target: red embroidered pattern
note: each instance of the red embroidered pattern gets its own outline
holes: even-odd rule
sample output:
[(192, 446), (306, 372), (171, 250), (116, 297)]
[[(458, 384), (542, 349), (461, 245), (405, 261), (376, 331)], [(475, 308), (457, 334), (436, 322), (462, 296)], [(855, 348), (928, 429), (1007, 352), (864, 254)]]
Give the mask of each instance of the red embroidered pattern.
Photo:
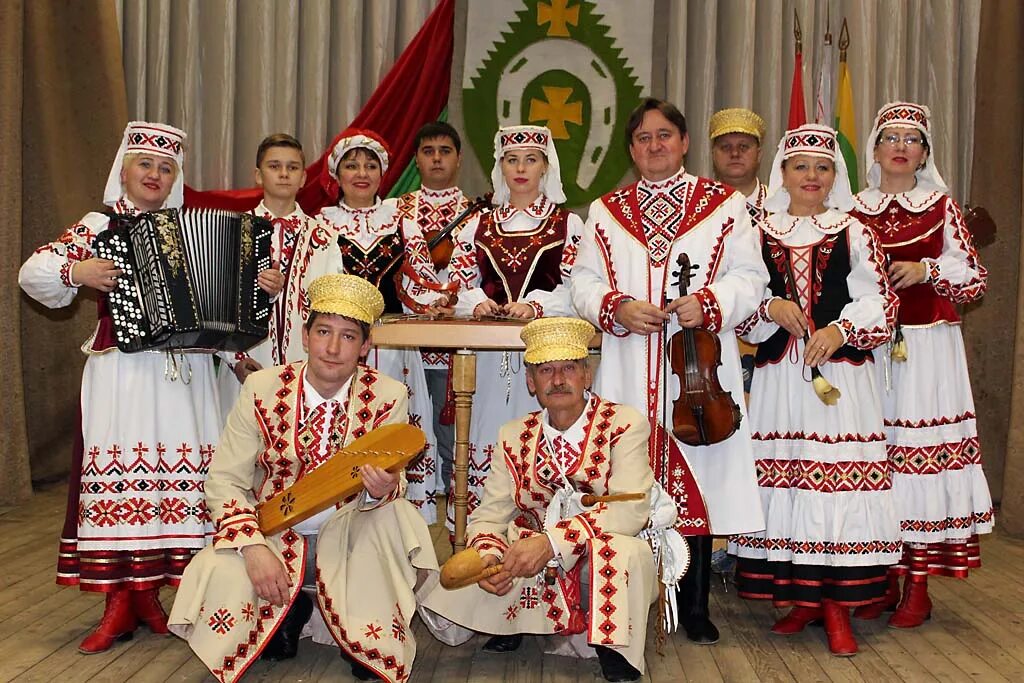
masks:
[(888, 458), (893, 471), (900, 474), (919, 475), (936, 474), (944, 471), (959, 470), (970, 465), (980, 465), (981, 461), (978, 437), (968, 437), (960, 441), (928, 446), (911, 447), (891, 445), (887, 447)]
[(887, 440), (884, 433), (861, 434), (849, 433), (838, 435), (819, 434), (815, 432), (792, 431), (782, 432), (773, 431), (768, 433), (754, 432), (750, 438), (755, 441), (794, 440), (812, 441), (827, 444), (850, 443), (860, 443), (883, 442)]
[(891, 486), (888, 462), (876, 462), (846, 461), (831, 463), (809, 460), (792, 460), (758, 459), (755, 463), (759, 487), (768, 488), (796, 488), (824, 493), (831, 493), (843, 491), (873, 491), (888, 490)]
[(741, 535), (732, 537), (731, 541), (740, 547), (768, 551), (787, 551), (794, 555), (817, 554), (840, 555), (857, 555), (888, 554), (899, 553), (902, 546), (902, 541), (879, 540), (842, 542), (828, 541), (801, 541), (781, 538), (765, 539)]
[(925, 262), (929, 269), (929, 280), (933, 285), (937, 293), (950, 299), (955, 303), (962, 304), (971, 302), (983, 296), (987, 289), (987, 270), (981, 265), (979, 257), (958, 205), (952, 199), (946, 197), (946, 223), (953, 225), (953, 237), (959, 250), (965, 253), (966, 265), (969, 271), (976, 274), (965, 282), (956, 284), (942, 278), (936, 262)]
[(703, 314), (703, 321), (702, 326), (712, 332), (716, 333), (721, 330), (723, 322), (722, 312), (720, 307), (716, 298), (710, 289), (704, 288), (693, 293), (700, 303)]
[(932, 419), (913, 421), (901, 419), (885, 419), (885, 426), (913, 429), (929, 428), (934, 427), (955, 424), (970, 420), (974, 420), (976, 416), (972, 411), (967, 411), (959, 415), (951, 417), (941, 417)]
[(613, 561), (617, 554), (610, 544), (611, 536), (603, 533), (590, 544), (592, 568), (592, 588), (601, 598), (596, 610), (600, 615), (590, 614), (591, 630), (591, 641), (596, 642), (593, 636), (594, 626), (602, 635), (600, 642), (606, 645), (613, 643), (611, 635), (617, 628), (615, 621), (617, 609), (613, 601), (618, 591), (615, 582), (618, 572), (613, 565)]
[(901, 530), (906, 531), (930, 533), (953, 530), (968, 530), (977, 525), (987, 525), (992, 523), (994, 519), (994, 511), (990, 509), (983, 512), (976, 512), (968, 516), (950, 517), (938, 521), (918, 520), (905, 520), (901, 522)]
[[(322, 612), (328, 623), (332, 628), (329, 629), (339, 646), (360, 663), (374, 671), (381, 670), (386, 671), (400, 683), (406, 680), (410, 673), (404, 664), (400, 664), (395, 656), (384, 653), (379, 649), (349, 638), (346, 628), (342, 625), (340, 617), (333, 608), (333, 601), (328, 596), (318, 568), (316, 579), (317, 593), (321, 603)], [(404, 622), (401, 629), (404, 637)]]

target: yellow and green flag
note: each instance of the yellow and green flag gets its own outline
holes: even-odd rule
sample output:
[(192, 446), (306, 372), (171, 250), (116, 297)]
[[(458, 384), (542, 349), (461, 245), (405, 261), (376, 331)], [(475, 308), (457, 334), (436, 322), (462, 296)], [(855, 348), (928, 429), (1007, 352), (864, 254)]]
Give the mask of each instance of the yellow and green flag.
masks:
[(855, 194), (859, 189), (859, 169), (856, 151), (857, 142), (852, 87), (846, 56), (846, 50), (849, 41), (846, 23), (844, 19), (840, 41), (840, 58), (838, 74), (838, 89), (835, 112), (836, 112), (835, 125), (838, 135), (838, 140), (848, 171), (851, 188)]

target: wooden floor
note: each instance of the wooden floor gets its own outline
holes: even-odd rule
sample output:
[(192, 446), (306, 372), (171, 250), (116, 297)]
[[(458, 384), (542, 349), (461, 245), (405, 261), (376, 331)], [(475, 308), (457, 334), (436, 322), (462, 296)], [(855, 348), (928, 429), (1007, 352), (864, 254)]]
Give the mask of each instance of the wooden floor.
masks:
[[(772, 636), (768, 630), (777, 613), (768, 604), (745, 602), (719, 584), (712, 589), (712, 614), (723, 636), (716, 646), (695, 646), (676, 633), (659, 656), (649, 638), (646, 680), (655, 681), (934, 681), (1024, 681), (1024, 542), (993, 534), (982, 541), (983, 569), (973, 572), (968, 582), (934, 578), (930, 584), (934, 604), (933, 619), (915, 631), (888, 630), (883, 622), (853, 622), (862, 651), (848, 659), (831, 657), (821, 628), (786, 638)], [(133, 642), (116, 644), (108, 653), (84, 657), (77, 652), (78, 642), (101, 617), (102, 597), (56, 586), (53, 579), (58, 536), (64, 513), (64, 488), (59, 486), (40, 491), (27, 506), (0, 509), (0, 680), (69, 683), (75, 681), (145, 682), (214, 680), (181, 639), (157, 636), (141, 628)], [(580, 660), (541, 654), (537, 639), (527, 638), (521, 650), (509, 656), (481, 654), (482, 636), (458, 648), (445, 647), (429, 636), (417, 619), (415, 628), (420, 647), (411, 679), (416, 682), (577, 683), (602, 680), (596, 659)], [(352, 681), (335, 648), (303, 642), (297, 659), (277, 664), (257, 662), (247, 675), (245, 681)], [(448, 553), (440, 528), (434, 530), (439, 552)], [(172, 604), (173, 590), (163, 593), (164, 605)]]

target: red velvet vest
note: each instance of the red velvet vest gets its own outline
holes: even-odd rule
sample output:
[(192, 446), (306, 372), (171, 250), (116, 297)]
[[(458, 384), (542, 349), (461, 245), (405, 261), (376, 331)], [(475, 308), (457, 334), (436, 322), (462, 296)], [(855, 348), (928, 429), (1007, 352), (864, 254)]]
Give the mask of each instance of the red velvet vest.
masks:
[(489, 212), (482, 216), (475, 240), (477, 261), (481, 276), (481, 287), (489, 298), (501, 305), (520, 301), (530, 290), (553, 291), (561, 282), (561, 260), (567, 234), (568, 211), (556, 208), (535, 230), (515, 233), (505, 232)]
[[(850, 213), (873, 230), (887, 256), (893, 261), (919, 261), (924, 258), (937, 259), (941, 254), (944, 238), (944, 226), (947, 197), (944, 197), (919, 213), (912, 213), (893, 199), (888, 208), (875, 215), (866, 214), (856, 210)], [(922, 326), (941, 321), (955, 323), (961, 320), (953, 302), (937, 293), (931, 283), (921, 283), (896, 291), (900, 301), (898, 320), (901, 325)]]

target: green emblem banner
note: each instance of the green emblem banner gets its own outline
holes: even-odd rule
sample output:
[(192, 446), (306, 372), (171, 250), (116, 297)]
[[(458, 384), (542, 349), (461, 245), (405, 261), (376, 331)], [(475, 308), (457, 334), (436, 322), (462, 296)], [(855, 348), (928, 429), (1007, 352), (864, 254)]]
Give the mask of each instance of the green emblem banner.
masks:
[(466, 135), (486, 174), (493, 165), (493, 140), (497, 127), (522, 124), (547, 125), (551, 130), (557, 148), (568, 206), (582, 206), (614, 188), (632, 164), (623, 141), (624, 121), (641, 96), (650, 91), (653, 0), (622, 2), (614, 0), (523, 0), (503, 2), (469, 2), (462, 110)]

